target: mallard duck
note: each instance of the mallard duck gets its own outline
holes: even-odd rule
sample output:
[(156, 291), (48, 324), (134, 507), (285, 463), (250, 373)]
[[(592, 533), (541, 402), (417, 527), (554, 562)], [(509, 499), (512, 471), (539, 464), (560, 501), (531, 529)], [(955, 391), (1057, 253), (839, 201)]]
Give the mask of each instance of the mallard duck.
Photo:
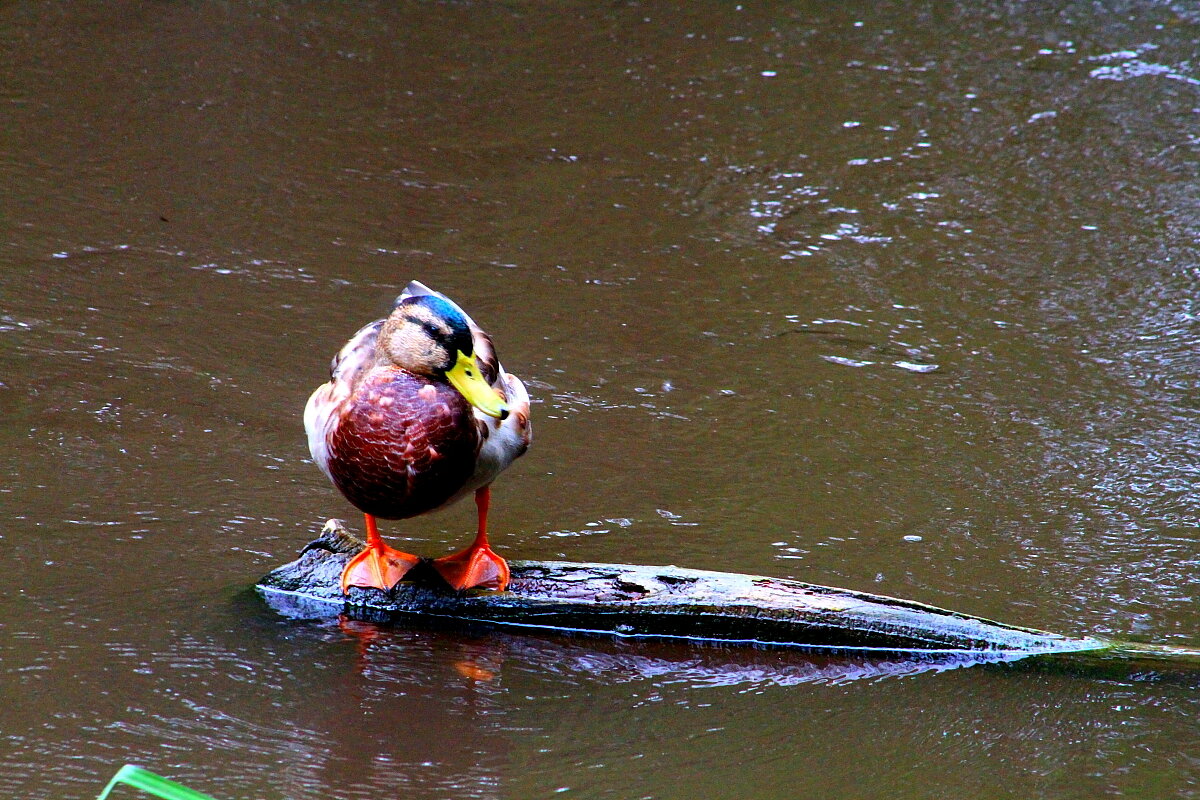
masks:
[(420, 559), (383, 543), (375, 518), (404, 519), (442, 508), (474, 492), (478, 513), (478, 530), (474, 542), (463, 551), (432, 560), (433, 567), (457, 590), (479, 586), (504, 590), (509, 581), (509, 566), (490, 547), (486, 531), (491, 482), (528, 448), (531, 438), (528, 394), (522, 382), (502, 369), (489, 336), (459, 306), (445, 296), (413, 280), (398, 298), (389, 316), (362, 327), (333, 358), (330, 381), (311, 394), (303, 417), (313, 460), (345, 497), (364, 514), (368, 545), (346, 565), (342, 575), (342, 591), (358, 585), (389, 591)]

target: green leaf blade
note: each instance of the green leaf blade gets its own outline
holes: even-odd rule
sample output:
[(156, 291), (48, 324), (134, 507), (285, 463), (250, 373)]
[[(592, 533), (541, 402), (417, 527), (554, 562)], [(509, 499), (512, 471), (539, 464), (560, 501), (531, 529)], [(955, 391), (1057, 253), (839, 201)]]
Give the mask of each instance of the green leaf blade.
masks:
[(145, 769), (127, 763), (116, 773), (96, 800), (106, 800), (113, 789), (119, 784), (125, 784), (141, 790), (163, 800), (216, 800), (207, 795)]

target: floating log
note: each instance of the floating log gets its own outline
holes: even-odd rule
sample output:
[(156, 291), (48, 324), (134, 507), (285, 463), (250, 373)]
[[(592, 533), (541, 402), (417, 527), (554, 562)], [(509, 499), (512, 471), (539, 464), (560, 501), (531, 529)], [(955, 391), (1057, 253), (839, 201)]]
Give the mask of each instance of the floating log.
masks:
[(1086, 636), (1075, 637), (1010, 625), (900, 599), (785, 579), (679, 568), (595, 563), (512, 561), (509, 590), (455, 592), (424, 561), (390, 592), (352, 586), (347, 596), (340, 591), (340, 576), (345, 562), (365, 545), (337, 520), (328, 520), (319, 538), (305, 547), (299, 558), (268, 573), (257, 586), (272, 608), (293, 617), (320, 618), (339, 616), (388, 624), (415, 619), (504, 626), (510, 628), (615, 636), (681, 639), (737, 645), (804, 648), (828, 652), (939, 655), (975, 663), (1024, 659), (1034, 657), (1100, 664), (1117, 661), (1150, 669), (1200, 669), (1200, 650), (1139, 644)]

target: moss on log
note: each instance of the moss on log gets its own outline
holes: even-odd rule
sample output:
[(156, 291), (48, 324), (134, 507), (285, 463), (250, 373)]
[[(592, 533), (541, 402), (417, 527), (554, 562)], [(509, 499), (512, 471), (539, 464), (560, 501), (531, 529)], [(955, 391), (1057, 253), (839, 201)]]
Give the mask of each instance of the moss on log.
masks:
[(271, 571), (257, 587), (273, 608), (290, 616), (314, 618), (339, 616), (386, 623), (416, 618), (612, 636), (674, 638), (731, 644), (818, 649), (826, 651), (895, 653), (954, 656), (976, 663), (1030, 658), (1135, 662), (1147, 668), (1194, 669), (1200, 662), (1200, 651), (1117, 642), (1096, 637), (1075, 637), (1005, 624), (905, 600), (784, 579), (669, 567), (563, 562), (510, 562), (511, 582), (507, 592), (476, 591), (454, 592), (429, 567), (419, 566), (390, 592), (354, 587), (344, 596), (339, 584), (342, 567), (364, 544), (346, 531), (339, 520), (329, 520), (318, 539), (306, 546), (297, 560)]

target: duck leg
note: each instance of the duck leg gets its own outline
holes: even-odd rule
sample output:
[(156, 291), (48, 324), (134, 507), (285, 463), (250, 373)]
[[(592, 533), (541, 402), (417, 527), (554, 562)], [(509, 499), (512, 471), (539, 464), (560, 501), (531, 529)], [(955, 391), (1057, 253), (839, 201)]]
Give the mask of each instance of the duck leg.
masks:
[(418, 561), (418, 557), (395, 549), (385, 544), (378, 532), (375, 517), (369, 514), (364, 514), (367, 534), (367, 544), (365, 549), (352, 558), (346, 565), (342, 574), (341, 583), (343, 594), (347, 592), (350, 586), (358, 586), (378, 588), (386, 592), (393, 588)]
[(490, 501), (490, 486), (484, 486), (476, 491), (475, 498), (478, 511), (478, 531), (474, 542), (467, 548), (457, 553), (433, 560), (433, 566), (452, 587), (459, 590), (480, 586), (484, 586), (502, 591), (507, 588), (510, 573), (507, 563), (490, 548), (487, 535), (487, 518)]

